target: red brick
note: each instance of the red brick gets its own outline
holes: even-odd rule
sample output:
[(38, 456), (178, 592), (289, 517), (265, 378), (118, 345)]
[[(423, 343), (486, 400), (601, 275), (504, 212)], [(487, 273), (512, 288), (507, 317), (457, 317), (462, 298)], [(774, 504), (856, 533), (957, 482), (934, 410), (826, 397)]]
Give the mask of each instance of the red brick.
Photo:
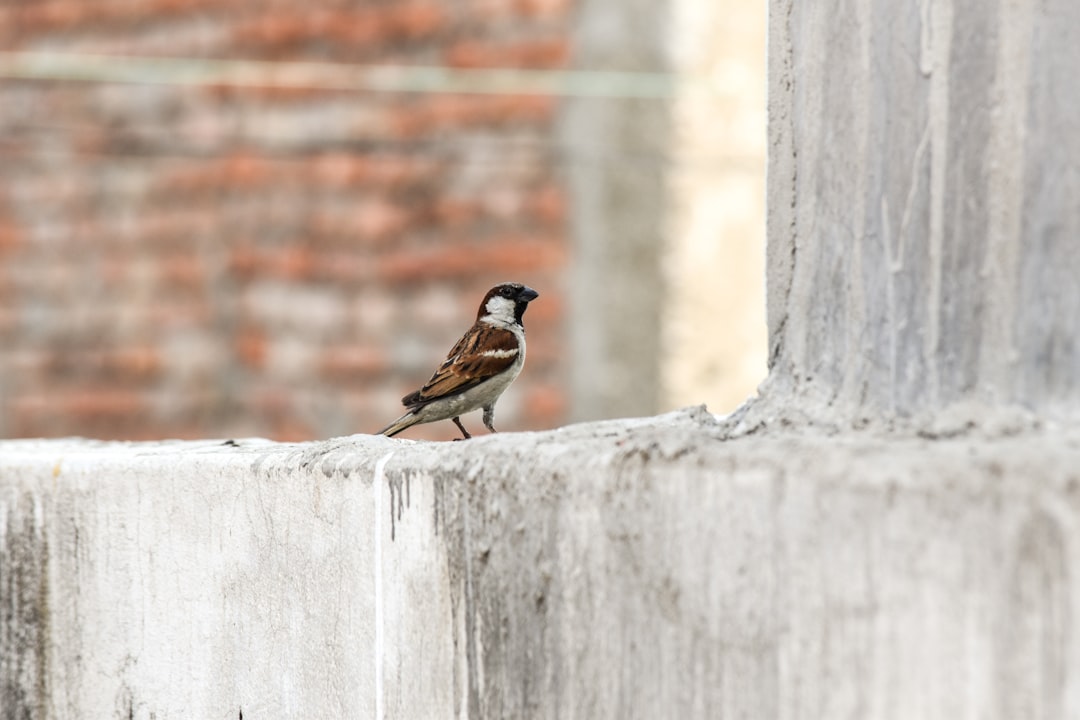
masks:
[(241, 46), (260, 45), (274, 45), (293, 44), (308, 37), (311, 34), (303, 17), (292, 12), (277, 10), (246, 17), (231, 26), (233, 44)]
[(404, 283), (454, 277), (465, 277), (475, 274), (478, 268), (497, 275), (509, 275), (565, 266), (566, 254), (560, 243), (545, 239), (505, 238), (480, 244), (444, 243), (437, 247), (419, 250), (405, 249), (379, 257), (377, 276), (386, 281)]
[(268, 161), (260, 156), (247, 152), (240, 151), (226, 157), (222, 182), (233, 188), (240, 188), (264, 185), (272, 178), (273, 172)]
[(239, 334), (234, 341), (234, 351), (242, 363), (251, 368), (259, 370), (265, 367), (268, 350), (267, 338), (263, 332), (252, 330), (248, 330)]
[(271, 431), (269, 432), (270, 438), (280, 442), (302, 442), (318, 438), (308, 424), (302, 422), (292, 415), (279, 417), (272, 425)]
[(115, 418), (117, 416), (129, 416), (143, 414), (148, 408), (147, 398), (142, 392), (119, 388), (85, 389), (71, 391), (58, 400), (63, 415), (79, 420)]
[(257, 391), (251, 395), (248, 412), (259, 418), (259, 424), (267, 428), (265, 432), (259, 433), (268, 435), (271, 439), (288, 442), (312, 439), (315, 435), (309, 425), (299, 418), (295, 406), (294, 395), (281, 386)]
[(525, 68), (540, 69), (557, 68), (565, 66), (569, 57), (569, 43), (565, 37), (527, 41), (505, 42), (482, 40), (466, 40), (450, 45), (444, 54), (445, 61), (452, 66), (466, 68)]
[(425, 121), (428, 126), (436, 128), (458, 127), (470, 125), (478, 107), (488, 99), (483, 96), (453, 95), (433, 96), (427, 99), (424, 107)]
[(233, 43), (241, 46), (292, 47), (315, 42), (325, 43), (362, 44), (384, 43), (396, 39), (416, 39), (432, 35), (443, 26), (445, 13), (440, 5), (433, 3), (409, 2), (373, 6), (352, 10), (310, 8), (299, 11), (281, 8), (244, 19), (233, 26)]
[(195, 162), (164, 170), (154, 180), (155, 190), (163, 198), (173, 199), (193, 194), (208, 194), (215, 193), (226, 184), (225, 159), (216, 159)]
[(373, 187), (384, 190), (398, 189), (432, 179), (437, 171), (437, 165), (432, 159), (425, 157), (411, 157), (400, 155), (378, 155), (374, 156), (339, 153), (330, 153), (319, 156), (304, 164), (301, 170), (308, 182), (330, 188)]
[(489, 272), (511, 274), (561, 268), (566, 266), (568, 258), (562, 243), (556, 238), (547, 239), (515, 238), (510, 237), (490, 242), (476, 252), (482, 267)]
[[(12, 335), (19, 324), (19, 316), (14, 310), (4, 306), (3, 298), (0, 298), (0, 338)], [(0, 346), (7, 346), (9, 342), (3, 342)], [(2, 368), (0, 368), (0, 372), (3, 372)]]
[(22, 235), (15, 223), (8, 220), (0, 219), (0, 254), (6, 253), (15, 250), (22, 242)]
[(413, 39), (431, 35), (442, 27), (444, 23), (445, 15), (443, 8), (440, 4), (432, 3), (410, 2), (395, 6), (391, 4), (390, 25), (395, 33), (408, 38)]
[(384, 15), (373, 8), (366, 11), (327, 11), (317, 16), (312, 30), (325, 40), (345, 44), (369, 45), (378, 42), (390, 34), (390, 20)]
[(377, 276), (384, 281), (396, 283), (410, 283), (445, 278), (465, 276), (476, 269), (476, 259), (467, 251), (460, 248), (444, 246), (436, 249), (427, 249), (422, 251), (405, 249), (379, 258), (377, 266)]
[(543, 18), (546, 17), (562, 17), (571, 11), (571, 0), (516, 0), (515, 4), (515, 8), (519, 14), (526, 16)]
[(151, 328), (186, 327), (204, 325), (217, 313), (209, 304), (206, 297), (190, 296), (183, 303), (163, 302), (151, 304), (145, 307), (140, 314), (143, 323)]
[(460, 227), (474, 222), (481, 214), (481, 209), (479, 203), (475, 201), (443, 196), (436, 199), (434, 206), (434, 215), (439, 224), (449, 228)]
[(220, 158), (196, 162), (189, 165), (182, 165), (162, 173), (156, 181), (156, 188), (165, 198), (175, 199), (177, 195), (192, 193), (217, 194), (221, 188), (241, 189), (269, 185), (287, 175), (282, 168), (252, 152), (237, 151)]
[[(26, 357), (26, 361), (43, 361), (41, 371), (51, 384), (70, 380), (80, 384), (92, 377), (96, 382), (107, 379), (120, 385), (131, 385), (152, 380), (159, 376), (163, 366), (162, 359), (156, 348), (144, 346), (107, 350), (71, 350), (58, 354), (33, 354)], [(24, 366), (23, 371), (30, 369)]]
[(528, 194), (525, 202), (527, 213), (542, 224), (557, 226), (564, 226), (567, 220), (566, 196), (562, 187), (553, 184), (534, 190)]
[(380, 348), (368, 346), (338, 346), (324, 350), (321, 354), (319, 362), (320, 373), (327, 378), (337, 381), (354, 380), (367, 377), (381, 373), (388, 369), (389, 363), (384, 351)]
[(100, 360), (102, 370), (108, 374), (131, 380), (142, 380), (155, 378), (161, 374), (163, 367), (162, 359), (157, 349), (152, 347), (134, 347), (105, 353)]
[[(213, 235), (218, 228), (213, 214), (204, 206), (188, 204), (163, 209), (153, 204), (132, 220), (132, 234), (141, 249), (153, 245), (162, 248), (170, 247), (190, 253), (192, 240)], [(98, 237), (109, 235), (106, 231), (100, 230), (95, 233)]]
[(6, 8), (4, 14), (8, 22), (16, 25), (22, 34), (61, 30), (79, 25), (123, 24), (128, 25), (148, 19), (160, 19), (163, 14), (176, 14), (217, 7), (220, 0), (147, 0), (136, 4), (123, 0), (98, 0), (94, 2), (75, 0), (46, 0), (31, 3), (27, 2), (16, 7)]
[(261, 260), (258, 250), (249, 243), (239, 243), (230, 248), (228, 260), (228, 266), (231, 273), (243, 279), (250, 279), (260, 270)]
[(90, 3), (82, 3), (77, 0), (53, 0), (22, 5), (18, 10), (18, 24), (28, 32), (59, 29), (84, 21), (86, 15), (86, 6)]
[[(220, 7), (220, 0), (144, 0), (143, 5), (147, 14), (152, 16), (159, 14), (184, 14), (203, 9), (210, 9)], [(125, 3), (126, 7), (131, 7), (129, 3)]]
[(361, 204), (356, 208), (353, 218), (352, 229), (358, 239), (378, 240), (391, 238), (402, 233), (409, 226), (410, 216), (406, 210), (392, 203), (378, 200), (372, 200)]
[(538, 287), (537, 289), (541, 294), (541, 298), (536, 302), (529, 305), (530, 322), (534, 324), (540, 323), (555, 324), (563, 318), (566, 310), (562, 297), (557, 286), (546, 287), (542, 292)]
[(552, 427), (562, 422), (567, 413), (567, 400), (564, 389), (560, 386), (548, 385), (533, 385), (527, 389), (522, 403), (524, 416), (530, 424), (541, 428)]
[(351, 252), (338, 252), (334, 253), (321, 253), (314, 255), (311, 280), (334, 282), (352, 285), (361, 280), (369, 278), (371, 274), (370, 261)]
[(404, 103), (394, 108), (389, 115), (387, 131), (392, 138), (402, 140), (408, 140), (417, 138), (430, 131), (432, 126), (430, 113), (423, 106), (420, 100), (408, 103)]
[(206, 281), (206, 276), (204, 263), (200, 256), (189, 254), (173, 255), (157, 260), (161, 268), (161, 280), (168, 285), (186, 289), (195, 289), (202, 288)]
[(553, 120), (558, 101), (555, 97), (544, 95), (515, 95), (504, 98), (505, 107), (504, 117), (510, 120), (519, 121), (532, 121), (549, 122)]
[(292, 246), (285, 249), (276, 255), (276, 274), (290, 280), (299, 280), (311, 278), (314, 265), (314, 259), (310, 248), (301, 246)]
[(368, 173), (368, 159), (361, 156), (338, 153), (327, 153), (317, 157), (305, 165), (310, 180), (318, 185), (335, 188), (352, 186), (364, 181)]
[(444, 133), (452, 129), (483, 126), (498, 126), (509, 123), (548, 123), (553, 119), (557, 101), (550, 96), (538, 95), (510, 95), (502, 96), (478, 94), (452, 94), (425, 98), (419, 102), (401, 106), (394, 111), (391, 117), (391, 127), (401, 138), (413, 138), (436, 132)]
[(247, 244), (242, 244), (230, 249), (229, 268), (232, 273), (240, 278), (249, 279), (262, 275), (289, 280), (306, 280), (316, 276), (317, 258), (308, 246), (293, 245), (273, 250), (260, 250)]

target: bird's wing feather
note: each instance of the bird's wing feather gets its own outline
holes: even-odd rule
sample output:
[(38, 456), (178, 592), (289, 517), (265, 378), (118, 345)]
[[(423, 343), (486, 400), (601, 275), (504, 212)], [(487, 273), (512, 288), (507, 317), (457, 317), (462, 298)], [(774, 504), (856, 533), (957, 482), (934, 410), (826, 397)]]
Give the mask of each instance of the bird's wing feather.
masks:
[(424, 405), (438, 399), (459, 394), (508, 369), (515, 361), (520, 350), (517, 338), (509, 329), (478, 323), (457, 342), (445, 360), (421, 389), (403, 398), (403, 405), (412, 408)]

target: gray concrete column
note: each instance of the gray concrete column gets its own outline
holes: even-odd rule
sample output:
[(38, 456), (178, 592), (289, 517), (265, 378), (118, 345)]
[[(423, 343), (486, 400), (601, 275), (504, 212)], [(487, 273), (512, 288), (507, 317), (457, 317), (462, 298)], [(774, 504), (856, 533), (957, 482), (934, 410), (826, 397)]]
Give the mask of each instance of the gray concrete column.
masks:
[(1080, 5), (1072, 0), (911, 2), (843, 0), (822, 3), (770, 2), (770, 112), (768, 297), (771, 373), (767, 396), (774, 411), (796, 403), (805, 414), (856, 422), (915, 417), (961, 404), (985, 408), (1017, 407), (1058, 418), (1080, 415), (1080, 144), (1080, 42)]

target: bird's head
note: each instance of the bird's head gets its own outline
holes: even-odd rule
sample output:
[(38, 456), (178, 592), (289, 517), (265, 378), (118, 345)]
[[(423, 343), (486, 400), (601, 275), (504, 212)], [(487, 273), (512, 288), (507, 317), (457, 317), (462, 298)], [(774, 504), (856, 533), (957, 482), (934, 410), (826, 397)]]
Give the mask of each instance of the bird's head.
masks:
[(490, 289), (485, 296), (478, 310), (477, 319), (489, 317), (500, 322), (521, 324), (523, 316), (529, 302), (537, 298), (539, 294), (534, 290), (520, 283), (502, 283)]

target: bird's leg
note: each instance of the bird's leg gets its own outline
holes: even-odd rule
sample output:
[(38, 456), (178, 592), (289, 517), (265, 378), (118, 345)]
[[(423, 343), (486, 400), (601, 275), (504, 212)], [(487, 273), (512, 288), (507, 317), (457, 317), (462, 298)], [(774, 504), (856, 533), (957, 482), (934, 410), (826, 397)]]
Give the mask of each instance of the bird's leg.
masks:
[(471, 435), (465, 428), (458, 417), (454, 417), (452, 420), (462, 432), (464, 437), (463, 439), (470, 439)]
[(483, 406), (483, 423), (487, 429), (488, 429), (493, 433), (497, 432), (493, 425), (494, 404)]

